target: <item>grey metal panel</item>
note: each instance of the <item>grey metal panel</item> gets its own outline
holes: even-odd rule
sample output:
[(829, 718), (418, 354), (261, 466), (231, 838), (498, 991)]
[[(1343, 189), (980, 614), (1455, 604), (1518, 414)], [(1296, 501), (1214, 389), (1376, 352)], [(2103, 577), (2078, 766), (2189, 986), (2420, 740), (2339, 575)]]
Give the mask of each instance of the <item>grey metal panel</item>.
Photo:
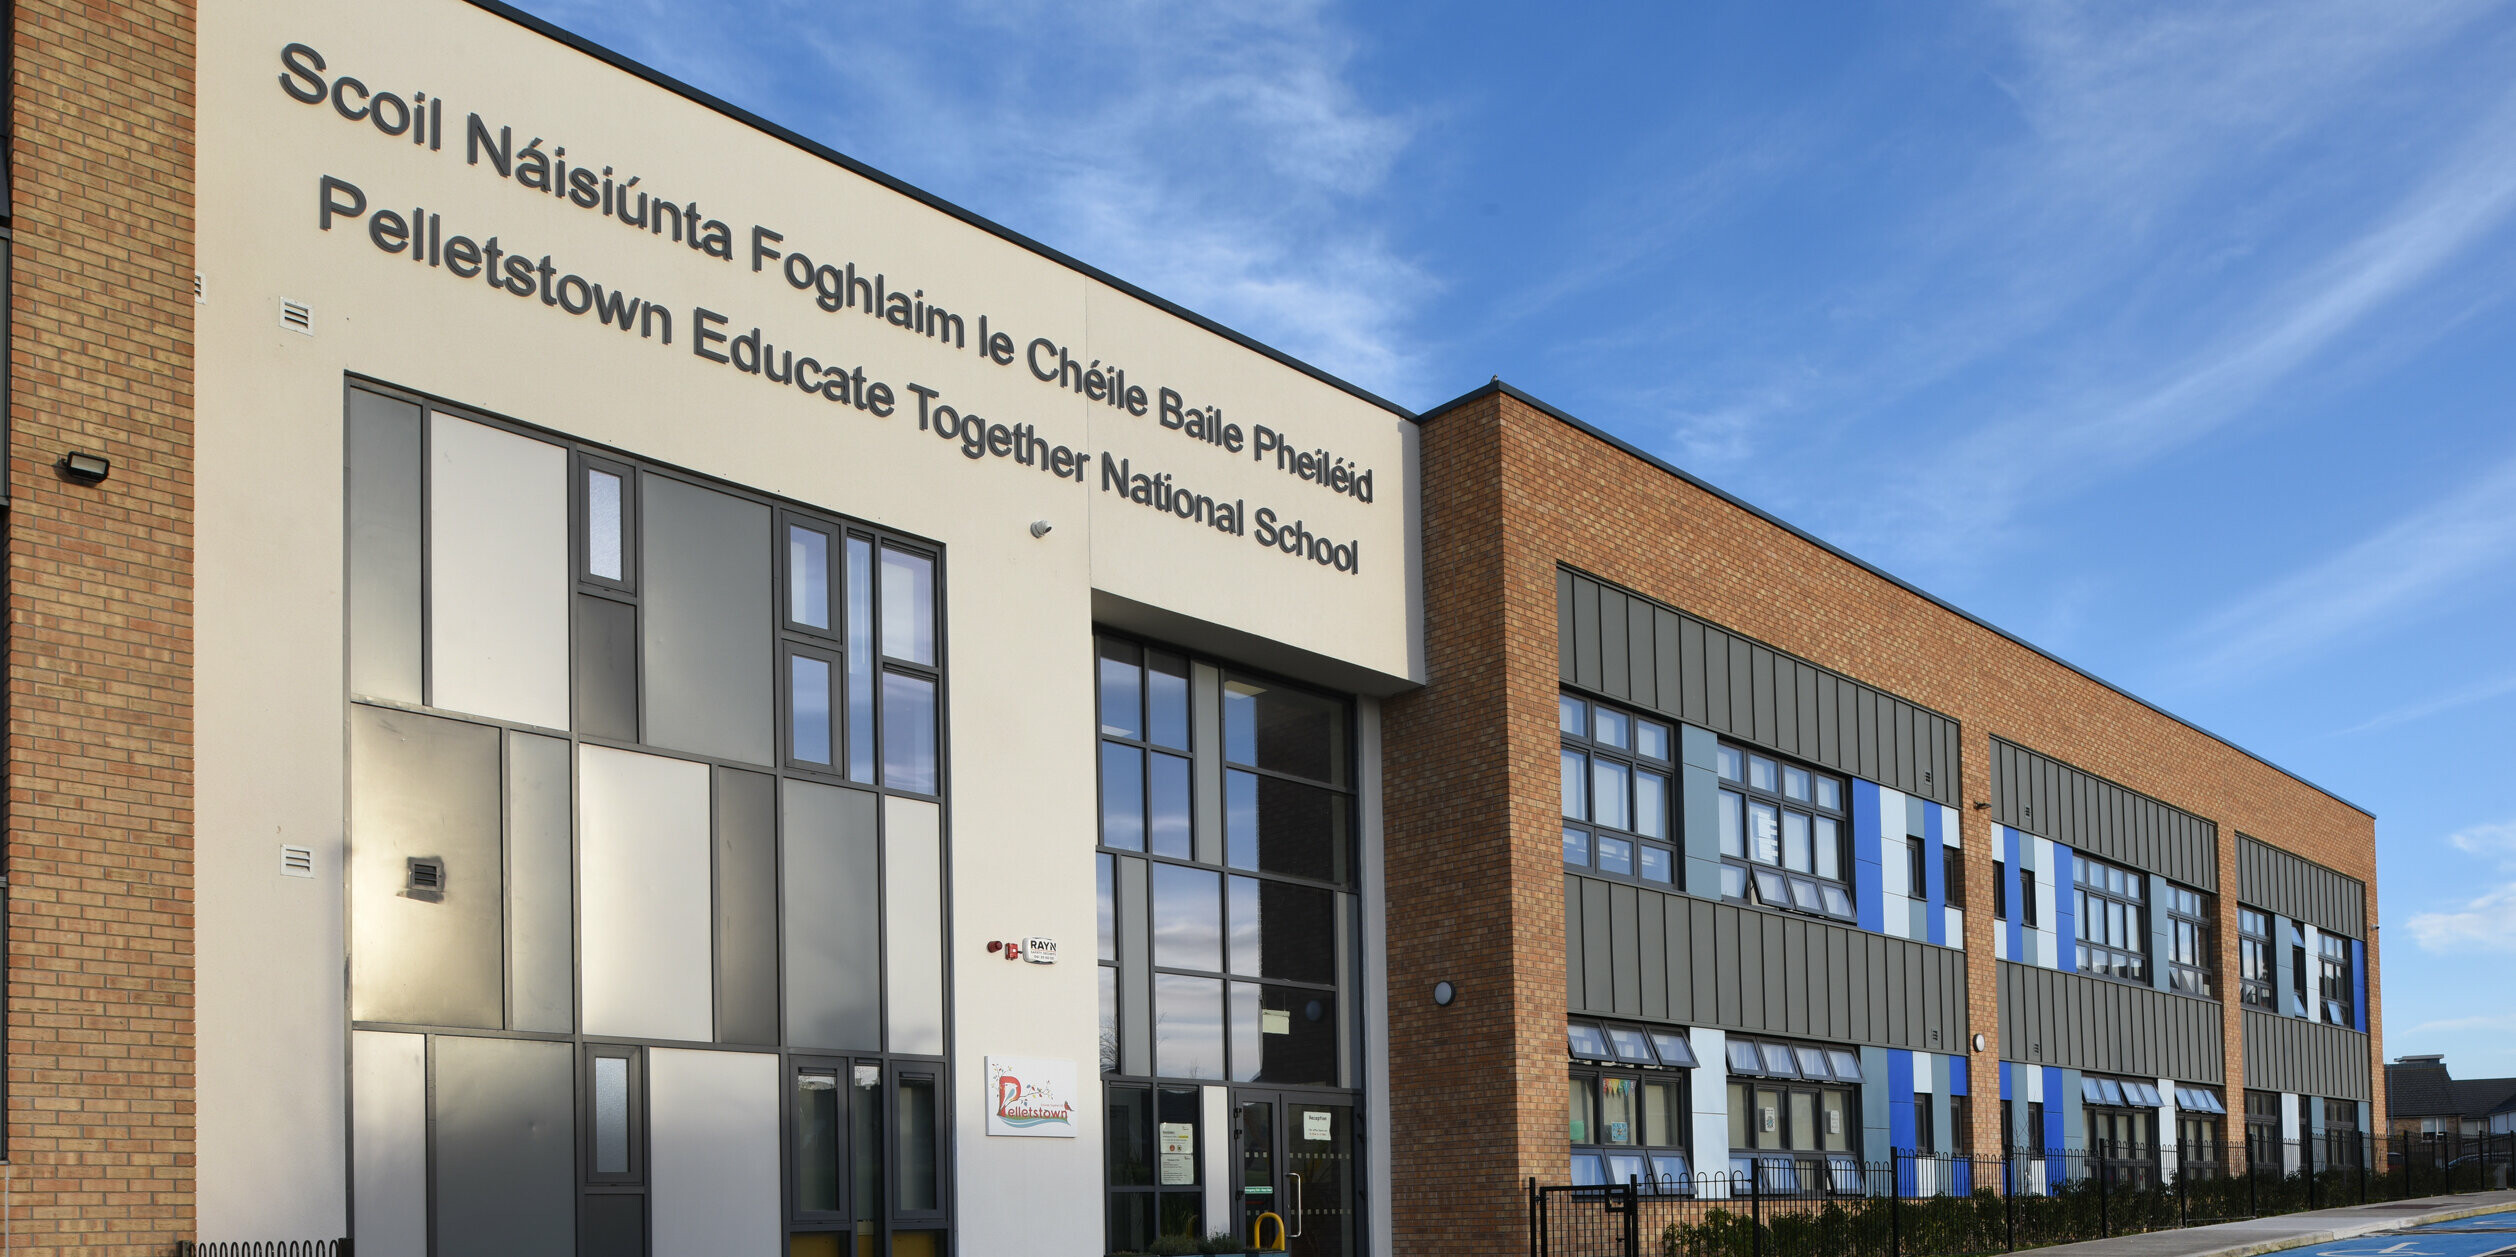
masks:
[(1761, 922), (1762, 968), (1766, 1024), (1787, 1029), (1792, 992), (1789, 979), (1789, 958), (1784, 936), (1787, 919), (1778, 914), (1760, 914), (1763, 918)]
[(1851, 766), (1854, 774), (1876, 781), (1881, 777), (1876, 709), (1879, 699), (1875, 693), (1862, 688), (1857, 694), (1855, 721), (1856, 744)]
[(1816, 983), (1810, 983), (1808, 933), (1805, 921), (1782, 920), (1783, 963), (1780, 967), (1784, 990), (1783, 1019), (1785, 1034), (1809, 1035), (1808, 1016), (1812, 990), (1822, 989), (1822, 978)]
[(412, 403), (353, 389), (349, 398), (346, 430), (349, 653), (350, 693), (415, 703), (422, 701), (421, 410)]
[(1754, 683), (1754, 646), (1744, 639), (1732, 637), (1728, 639), (1730, 725), (1725, 731), (1752, 741), (1763, 741), (1765, 736), (1758, 732), (1760, 706)]
[(2244, 1013), (2242, 1025), (2245, 1083), (2250, 1088), (2363, 1101), (2372, 1099), (2369, 1037), (2351, 1029), (2249, 1010)]
[(1638, 979), (1641, 996), (1639, 1015), (1648, 1020), (1670, 1021), (1669, 978), (1665, 934), (1666, 910), (1663, 901), (1665, 897), (1655, 895), (1637, 904), (1638, 943)]
[(767, 507), (649, 472), (641, 480), (642, 641), (648, 741), (657, 746), (761, 764), (773, 763), (770, 512)]
[(638, 654), (637, 611), (632, 605), (582, 593), (576, 598), (572, 655), (574, 729), (585, 736), (630, 742), (638, 740)]
[(1595, 690), (1601, 683), (1598, 649), (1599, 588), (1594, 582), (1576, 581), (1573, 593), (1574, 653), (1574, 684)]
[(1765, 652), (1763, 657), (1771, 663), (1772, 678), (1769, 687), (1773, 694), (1774, 720), (1771, 744), (1786, 754), (1805, 758), (1806, 754), (1800, 747), (1800, 729), (1795, 693), (1798, 680), (1798, 664), (1789, 658)]
[(1991, 741), (1993, 820), (2207, 892), (2217, 893), (2217, 824), (1995, 736)]
[(1609, 887), (1610, 946), (1613, 1010), (1619, 1015), (1640, 1016), (1642, 1003), (1640, 976), (1641, 941), (1638, 896), (1641, 892), (1634, 886), (1617, 884)]
[(1583, 900), (1583, 979), (1582, 996), (1585, 1008), (1601, 1011), (1614, 1010), (1613, 961), (1614, 944), (1609, 896), (1610, 884), (1586, 879), (1582, 882)]
[(1574, 577), (1570, 572), (1559, 568), (1557, 574), (1557, 625), (1559, 644), (1559, 679), (1569, 685), (1577, 681), (1574, 664), (1577, 652), (1573, 606), (1574, 592)]
[(438, 1036), (433, 1039), (433, 1191), (436, 1251), (488, 1257), (531, 1257), (575, 1251), (574, 1049), (566, 1042)]
[[(1117, 863), (1117, 904), (1121, 994), (1121, 1073), (1149, 1076), (1153, 1068), (1152, 1047), (1149, 875), (1144, 860), (1119, 858)], [(795, 1025), (790, 998), (789, 1026)]]
[(778, 960), (777, 779), (767, 775), (719, 767), (714, 779), (716, 1002), (716, 1034), (719, 1042), (778, 1045)]
[(1634, 598), (1628, 600), (1626, 633), (1628, 665), (1628, 682), (1635, 704), (1655, 710), (1661, 710), (1658, 690), (1655, 636), (1656, 611), (1645, 600)]
[(1566, 995), (1568, 1010), (1586, 1012), (1582, 976), (1584, 934), (1581, 909), (1581, 882), (1568, 874), (1565, 883)]
[[(348, 851), (350, 910), (350, 1006), (353, 1020), (489, 1028), (504, 1027), (504, 912), (500, 732), (492, 727), (361, 705), (352, 707)], [(435, 861), (443, 874), (435, 897), (412, 897), (413, 861)]]
[(1602, 692), (1628, 702), (1636, 701), (1631, 688), (1627, 642), (1626, 596), (1613, 590), (1600, 589), (1598, 617), (1600, 672), (1596, 687)]
[(1997, 975), (2003, 1060), (2146, 1077), (2168, 1077), (2196, 1083), (2218, 1083), (2224, 1079), (2221, 1010), (2219, 1003), (2087, 976), (1999, 961)]
[(1708, 727), (1707, 704), (1708, 685), (1705, 655), (1705, 629), (1700, 623), (1661, 610), (1663, 620), (1675, 622), (1678, 647), (1677, 700), (1673, 705), (1664, 701), (1662, 710), (1675, 712), (1686, 722)]
[(1691, 968), (1693, 1020), (1718, 1024), (1722, 1019), (1719, 993), (1723, 975), (1729, 970), (1718, 961), (1719, 917), (1710, 903), (1692, 902), (1673, 896), (1669, 899), (1672, 906), (1684, 905), (1688, 910), (1689, 927), (1685, 937), (1691, 950), (1688, 960)]
[(573, 1029), (575, 971), (571, 802), (571, 748), (568, 741), (517, 732), (507, 734), (508, 946), (510, 1029), (564, 1033)]
[[(783, 784), (782, 860), (785, 1018), (788, 1043), (800, 1047), (871, 1050), (880, 1047), (880, 916), (876, 899), (881, 882), (874, 794), (788, 779)], [(1121, 974), (1149, 972), (1143, 862), (1121, 859), (1119, 867)], [(1145, 1019), (1141, 1015), (1121, 1018), (1133, 1034)], [(1129, 990), (1121, 1003), (1133, 1013), (1137, 991)]]
[(2365, 938), (2365, 884), (2361, 881), (2239, 832), (2237, 854), (2239, 896), (2246, 904), (2314, 925), (2319, 929), (2357, 939)]
[(1651, 618), (1655, 685), (1654, 708), (1663, 712), (1674, 712), (1685, 706), (1684, 696), (1699, 688), (1680, 682), (1685, 670), (1682, 661), (1680, 621), (1673, 613), (1637, 601), (1637, 605), (1646, 606)]

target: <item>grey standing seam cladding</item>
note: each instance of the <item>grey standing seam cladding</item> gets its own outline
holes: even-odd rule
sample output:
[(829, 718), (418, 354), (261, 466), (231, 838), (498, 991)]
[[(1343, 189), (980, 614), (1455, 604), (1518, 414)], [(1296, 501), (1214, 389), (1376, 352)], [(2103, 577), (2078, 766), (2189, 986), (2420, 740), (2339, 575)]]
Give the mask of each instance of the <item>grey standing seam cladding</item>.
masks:
[(1953, 806), (1959, 805), (1958, 725), (1947, 717), (1585, 575), (1558, 569), (1559, 676), (1568, 685), (1790, 756), (1879, 782), (1906, 793)]
[(2301, 858), (2239, 831), (2236, 855), (2239, 897), (2247, 905), (2314, 925), (2317, 929), (2363, 940), (2365, 936), (2366, 885), (2361, 880)]
[(2348, 1028), (2248, 1010), (2243, 1015), (2245, 1083), (2251, 1088), (2363, 1101), (2372, 1099), (2369, 1036)]
[(2218, 828), (2216, 823), (1995, 736), (1991, 741), (1993, 821), (2211, 894), (2219, 891), (2217, 864)]
[(574, 1251), (576, 1194), (573, 1067), (575, 1051), (568, 1043), (439, 1035), (431, 1037), (434, 1204), (436, 1251), (470, 1257), (534, 1257)]
[(2222, 1006), (2216, 1002), (2078, 974), (2002, 961), (1997, 963), (2002, 1059), (2020, 1063), (2213, 1084), (2224, 1081)]
[(1967, 1000), (1963, 952), (1920, 942), (1877, 935), (1834, 924), (1570, 874), (1565, 879), (1568, 998), (1570, 1012), (1929, 1051), (1947, 1051), (1964, 1038)]
[(764, 774), (720, 767), (714, 772), (716, 1003), (716, 1037), (720, 1043), (777, 1045), (779, 1031), (777, 820), (777, 779)]

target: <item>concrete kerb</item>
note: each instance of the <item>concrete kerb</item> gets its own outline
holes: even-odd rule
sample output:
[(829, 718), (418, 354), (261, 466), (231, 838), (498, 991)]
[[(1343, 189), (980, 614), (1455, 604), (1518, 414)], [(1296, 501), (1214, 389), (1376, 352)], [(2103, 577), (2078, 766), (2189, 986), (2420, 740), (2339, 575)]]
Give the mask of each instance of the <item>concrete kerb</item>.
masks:
[(2440, 1207), (2426, 1210), (2405, 1209), (2410, 1202), (2377, 1203), (2069, 1244), (2034, 1250), (2040, 1257), (2253, 1257), (2309, 1245), (2347, 1240), (2384, 1231), (2516, 1210), (2516, 1191), (2497, 1191), (2483, 1194), (2432, 1198)]

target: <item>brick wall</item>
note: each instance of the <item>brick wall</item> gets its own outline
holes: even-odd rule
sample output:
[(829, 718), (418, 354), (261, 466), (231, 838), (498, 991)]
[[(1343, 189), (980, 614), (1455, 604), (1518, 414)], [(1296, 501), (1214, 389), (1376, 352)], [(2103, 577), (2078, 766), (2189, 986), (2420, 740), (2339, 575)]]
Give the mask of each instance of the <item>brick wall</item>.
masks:
[[(192, 315), (194, 10), (181, 0), (110, 4), (17, 0), (14, 20), (13, 255), (7, 588), (8, 1142), (15, 1253), (162, 1253), (193, 1232), (192, 796)], [(60, 480), (51, 464), (71, 448), (111, 457), (112, 478), (93, 488)]]
[[(1404, 1060), (1435, 1059), (1464, 1070), (1444, 1080), (1474, 1099), (1448, 1104), (1429, 1079), (1405, 1079), (1394, 1089), (1396, 1199), (1401, 1252), (1483, 1251), (1449, 1236), (1455, 1219), (1483, 1220), (1502, 1173), (1551, 1177), (1564, 1173), (1564, 977), (1552, 698), (1557, 686), (1554, 569), (1563, 562), (1952, 716), (1961, 722), (1971, 1021), (1987, 1046), (1972, 1055), (1976, 1147), (1997, 1148), (1999, 1050), (1990, 901), (1990, 828), (1987, 738), (1998, 734), (2218, 822), (2221, 848), (2221, 974), (2234, 982), (2234, 832), (2239, 829), (2375, 885), (2372, 819), (2320, 791), (1836, 556), (1507, 394), (1490, 390), (1424, 421), (1429, 689), (1390, 705), (1392, 1039)], [(1443, 1020), (1409, 1004), (1412, 989), (1431, 980), (1441, 938), (1476, 934), (1474, 973), (1502, 984), (1516, 1004)], [(2242, 1112), (2237, 1004), (2227, 1000), (2229, 1107)], [(1455, 1119), (1464, 1109), (1492, 1127), (1479, 1160)], [(1517, 1096), (1491, 1091), (1517, 1071), (1530, 1081)], [(2370, 1070), (2382, 1078), (2382, 1041), (2370, 1037)], [(2377, 952), (2369, 945), (2372, 1007)]]

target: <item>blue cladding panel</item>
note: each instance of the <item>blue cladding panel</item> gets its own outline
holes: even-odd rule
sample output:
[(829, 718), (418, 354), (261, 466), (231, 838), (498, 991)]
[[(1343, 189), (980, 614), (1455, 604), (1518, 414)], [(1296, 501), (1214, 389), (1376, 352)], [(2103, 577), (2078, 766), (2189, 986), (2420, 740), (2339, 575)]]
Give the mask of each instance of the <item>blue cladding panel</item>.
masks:
[(2364, 957), (2364, 942), (2355, 939), (2351, 942), (2354, 996), (2353, 1005), (2354, 1029), (2363, 1033), (2367, 1031), (2366, 965)]
[(1962, 1055), (1953, 1055), (1948, 1058), (1949, 1062), (1949, 1086), (1948, 1090), (1950, 1095), (1970, 1095), (1969, 1059)]
[(1927, 908), (1926, 921), (1928, 942), (1947, 946), (1945, 909), (1946, 901), (1946, 868), (1941, 807), (1924, 803), (1922, 809), (1924, 817)]
[(1883, 880), (1880, 832), (1880, 786), (1855, 777), (1852, 781), (1852, 816), (1857, 922), (1860, 928), (1875, 933), (1883, 933)]
[(2076, 971), (2076, 936), (2073, 885), (2073, 851), (2059, 843), (2053, 843), (2050, 848), (2053, 852), (2055, 866), (2050, 879), (2056, 901), (2054, 926), (2056, 942), (2055, 955), (2049, 967), (2066, 971)]
[(1913, 1107), (1914, 1060), (1911, 1051), (1891, 1050), (1888, 1055), (1888, 1076), (1891, 1147), (1910, 1150), (1915, 1147), (1916, 1124)]
[(1998, 1063), (1999, 1071), (1999, 1099), (2006, 1101), (2014, 1100), (2011, 1063), (2004, 1061)]
[(2018, 831), (2004, 826), (1994, 826), (2003, 860), (2001, 875), (2003, 883), (2000, 893), (2008, 911), (2007, 920), (1999, 924), (2007, 931), (2009, 960), (2025, 964), (2024, 945), (2025, 930), (2021, 894), (2020, 838)]

